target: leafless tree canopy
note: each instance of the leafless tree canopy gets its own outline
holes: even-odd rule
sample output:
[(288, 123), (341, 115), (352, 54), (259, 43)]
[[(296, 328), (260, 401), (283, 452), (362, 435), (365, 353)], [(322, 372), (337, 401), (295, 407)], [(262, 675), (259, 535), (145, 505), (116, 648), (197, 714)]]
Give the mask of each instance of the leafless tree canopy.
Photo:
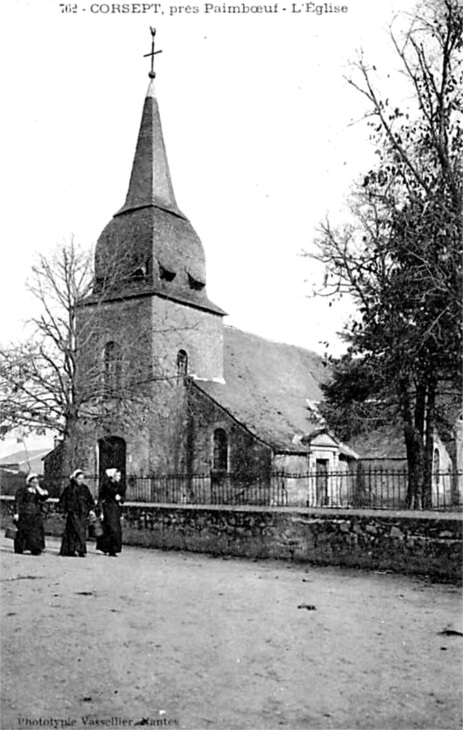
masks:
[(126, 422), (135, 419), (142, 420), (149, 409), (153, 382), (175, 383), (175, 375), (161, 357), (150, 358), (147, 352), (154, 335), (158, 340), (172, 332), (172, 323), (160, 317), (154, 324), (150, 317), (121, 329), (119, 338), (108, 339), (107, 298), (114, 294), (114, 282), (120, 285), (120, 255), (107, 269), (109, 273), (104, 285), (93, 286), (93, 252), (82, 249), (72, 240), (57, 247), (50, 256), (38, 255), (27, 286), (36, 299), (37, 313), (29, 322), (31, 334), (27, 341), (0, 349), (0, 392), (1, 414), (0, 427), (3, 433), (18, 427), (39, 432), (49, 429), (72, 440), (79, 425), (104, 423), (116, 417)]

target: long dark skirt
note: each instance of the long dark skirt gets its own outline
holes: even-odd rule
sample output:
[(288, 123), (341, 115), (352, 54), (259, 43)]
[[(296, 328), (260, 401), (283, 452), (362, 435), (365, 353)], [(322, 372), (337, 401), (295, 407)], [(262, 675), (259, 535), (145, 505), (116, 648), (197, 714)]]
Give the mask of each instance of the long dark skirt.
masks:
[(111, 502), (103, 504), (103, 535), (97, 538), (96, 545), (96, 549), (105, 553), (114, 554), (121, 552), (122, 544), (121, 511), (119, 505), (115, 502)]
[(45, 548), (45, 533), (41, 514), (34, 514), (30, 515), (21, 515), (17, 524), (18, 530), (14, 543), (14, 553), (21, 553), (26, 550), (30, 551), (34, 554), (40, 554)]
[(64, 532), (62, 538), (60, 553), (63, 556), (73, 556), (76, 552), (80, 555), (86, 554), (87, 519), (74, 513), (68, 513)]

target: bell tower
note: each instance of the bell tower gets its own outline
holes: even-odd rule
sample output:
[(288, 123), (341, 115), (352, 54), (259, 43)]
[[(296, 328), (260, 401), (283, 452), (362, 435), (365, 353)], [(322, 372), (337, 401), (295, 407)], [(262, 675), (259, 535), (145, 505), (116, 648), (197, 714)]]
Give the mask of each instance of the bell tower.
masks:
[(206, 266), (203, 246), (191, 223), (179, 208), (175, 197), (162, 130), (159, 108), (155, 90), (154, 57), (161, 52), (154, 49), (155, 30), (151, 28), (152, 39), (151, 64), (150, 81), (144, 103), (132, 170), (125, 202), (104, 229), (98, 240), (95, 255), (95, 279), (93, 296), (87, 301), (87, 306), (101, 302), (105, 312), (103, 337), (122, 346), (139, 332), (141, 338), (143, 358), (149, 359), (154, 372), (169, 377), (180, 371), (202, 380), (223, 380), (223, 311), (209, 300), (206, 291)]

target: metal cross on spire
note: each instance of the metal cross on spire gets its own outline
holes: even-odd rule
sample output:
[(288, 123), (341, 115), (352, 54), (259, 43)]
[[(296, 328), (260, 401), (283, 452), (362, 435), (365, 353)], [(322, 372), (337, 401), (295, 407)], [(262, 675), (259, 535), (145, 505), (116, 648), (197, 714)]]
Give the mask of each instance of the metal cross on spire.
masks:
[(149, 77), (153, 80), (156, 76), (154, 69), (154, 56), (162, 52), (162, 50), (155, 51), (155, 42), (156, 28), (150, 27), (152, 38), (152, 45), (151, 52), (147, 54), (144, 54), (144, 57), (151, 57), (151, 69), (149, 73)]

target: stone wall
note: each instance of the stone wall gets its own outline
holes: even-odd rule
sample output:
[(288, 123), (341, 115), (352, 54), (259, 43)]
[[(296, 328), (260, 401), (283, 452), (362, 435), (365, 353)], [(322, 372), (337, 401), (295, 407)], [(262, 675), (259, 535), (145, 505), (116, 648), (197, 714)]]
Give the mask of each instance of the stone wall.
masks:
[(243, 485), (260, 480), (269, 483), (272, 460), (272, 449), (257, 438), (236, 420), (223, 408), (212, 399), (195, 386), (195, 382), (190, 382), (188, 389), (188, 447), (191, 457), (188, 472), (194, 474), (205, 474), (210, 473), (213, 467), (213, 436), (215, 429), (221, 428), (227, 433), (228, 443), (228, 466), (227, 471), (242, 481)]
[(155, 358), (159, 358), (163, 369), (172, 374), (177, 372), (177, 354), (180, 349), (186, 351), (188, 358), (188, 373), (204, 380), (223, 380), (223, 322), (221, 316), (181, 303), (159, 297), (153, 297), (152, 308), (153, 352)]
[[(413, 574), (424, 574), (448, 580), (460, 581), (462, 572), (462, 538), (463, 516), (459, 513), (407, 513), (359, 510), (327, 510), (280, 508), (158, 505), (127, 503), (124, 507), (123, 530), (125, 544), (164, 549), (173, 549), (250, 558), (292, 560), (323, 565), (335, 565), (392, 571)], [(46, 527), (48, 534), (60, 535), (63, 528), (63, 518), (56, 514), (56, 500), (50, 500), (46, 507), (47, 516)], [(12, 498), (1, 497), (1, 520), (4, 527), (12, 513)]]

